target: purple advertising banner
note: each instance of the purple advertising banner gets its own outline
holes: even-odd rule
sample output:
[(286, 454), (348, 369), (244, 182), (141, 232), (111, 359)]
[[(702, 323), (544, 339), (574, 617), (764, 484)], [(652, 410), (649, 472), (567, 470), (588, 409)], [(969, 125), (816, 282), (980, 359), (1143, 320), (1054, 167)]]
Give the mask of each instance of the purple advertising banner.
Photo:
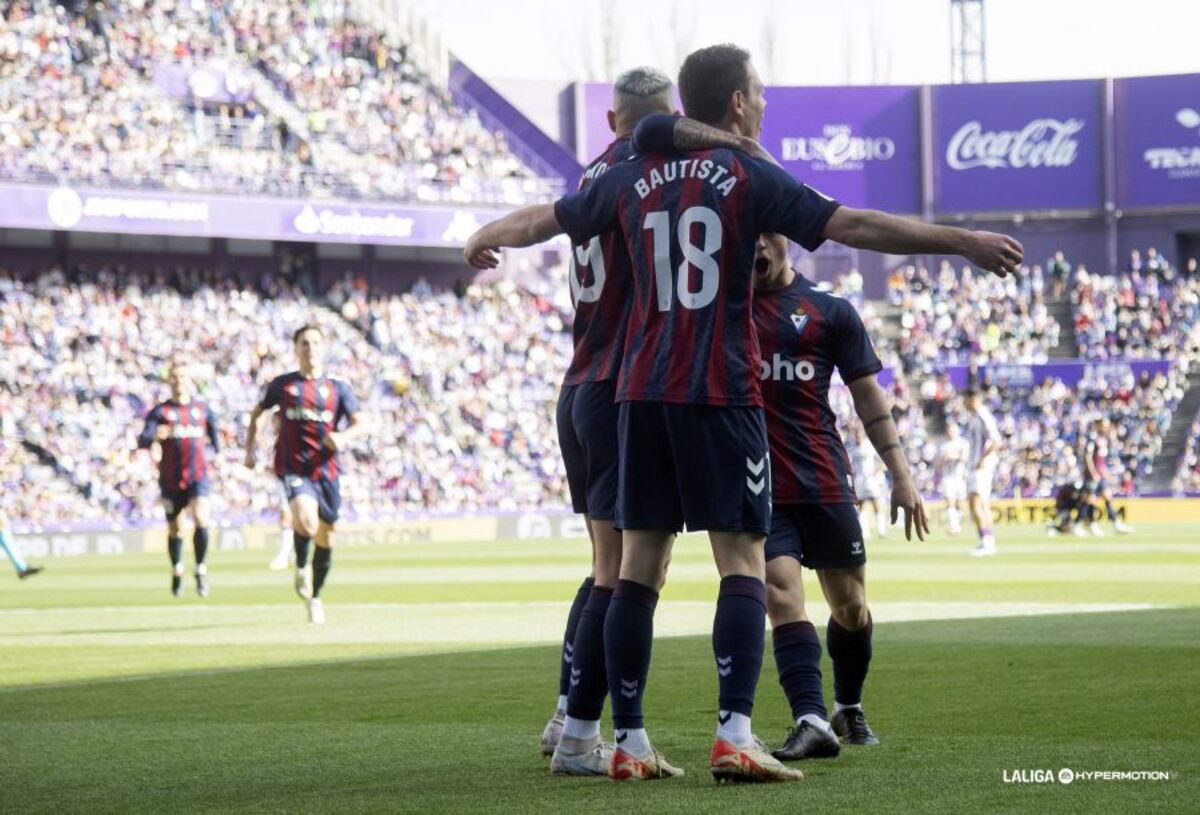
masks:
[(1117, 158), (1117, 204), (1123, 208), (1156, 207), (1200, 204), (1200, 74), (1119, 79), (1114, 82), (1114, 104)]
[(900, 213), (919, 213), (921, 208), (919, 88), (894, 85), (890, 87), (771, 87), (766, 90), (767, 109), (763, 122), (761, 142), (795, 178), (850, 206), (878, 208)]
[[(1082, 383), (1099, 382), (1117, 384), (1130, 377), (1138, 378), (1145, 372), (1151, 376), (1168, 373), (1173, 363), (1169, 360), (1105, 360), (1101, 361), (1079, 361), (1039, 364), (1025, 364), (1007, 363), (980, 366), (977, 370), (979, 378), (985, 383), (1021, 388), (1031, 388), (1048, 378), (1061, 380), (1067, 387), (1076, 388)], [(944, 369), (955, 389), (964, 389), (968, 384), (972, 369), (965, 365), (954, 365)]]
[(935, 209), (940, 213), (1046, 210), (1099, 210), (1102, 206), (1102, 82), (1098, 80), (936, 86), (932, 88)]
[(445, 207), (366, 205), (337, 201), (312, 201), (110, 189), (102, 190), (0, 183), (0, 226), (15, 228), (324, 242), (429, 246), (461, 246), (476, 228), (503, 215), (504, 211)]

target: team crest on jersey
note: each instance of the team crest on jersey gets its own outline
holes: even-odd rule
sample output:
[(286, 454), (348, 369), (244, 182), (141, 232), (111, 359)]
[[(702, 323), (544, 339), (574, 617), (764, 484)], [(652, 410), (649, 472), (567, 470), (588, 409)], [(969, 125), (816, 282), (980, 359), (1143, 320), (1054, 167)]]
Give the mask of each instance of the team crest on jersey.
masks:
[(169, 422), (175, 422), (175, 412), (170, 409), (166, 409), (163, 414), (166, 421)]
[(292, 383), (285, 386), (284, 390), (289, 394), (296, 397), (299, 393), (299, 385), (295, 383)]
[(791, 320), (797, 333), (802, 333), (809, 319), (809, 315), (800, 312), (791, 314)]
[(317, 392), (320, 399), (324, 400), (328, 398), (329, 388), (326, 384), (322, 384), (317, 387)]
[(192, 419), (196, 421), (200, 421), (202, 415), (201, 411), (199, 407), (192, 407), (191, 412)]

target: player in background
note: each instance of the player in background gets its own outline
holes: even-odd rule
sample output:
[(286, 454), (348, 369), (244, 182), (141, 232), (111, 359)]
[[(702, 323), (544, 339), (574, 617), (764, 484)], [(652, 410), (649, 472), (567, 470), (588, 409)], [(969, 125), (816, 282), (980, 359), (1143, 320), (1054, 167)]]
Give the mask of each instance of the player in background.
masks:
[[(837, 756), (842, 742), (858, 745), (878, 744), (862, 710), (862, 691), (871, 659), (873, 626), (866, 598), (864, 536), (856, 506), (855, 481), (828, 394), (835, 368), (851, 392), (857, 416), (892, 477), (891, 520), (903, 512), (907, 539), (915, 532), (921, 540), (929, 529), (924, 507), (902, 450), (886, 395), (875, 379), (882, 367), (856, 309), (848, 301), (817, 289), (791, 266), (786, 238), (766, 233), (758, 241), (754, 318), (762, 353), (763, 395), (770, 441), (772, 482), (772, 523), (766, 544), (768, 603), (778, 673), (796, 724), (774, 757), (786, 760)], [(825, 640), (834, 667), (835, 711), (831, 721), (825, 704), (820, 667), (821, 642), (805, 610), (802, 566), (815, 570), (830, 611)]]
[[(604, 657), (604, 624), (621, 567), (621, 532), (614, 527), (618, 480), (618, 411), (615, 394), (632, 297), (632, 273), (626, 248), (617, 230), (572, 247), (569, 280), (576, 312), (573, 329), (574, 353), (562, 385), (556, 411), (557, 428), (574, 512), (583, 514), (592, 543), (592, 570), (578, 590), (571, 607), (564, 636), (556, 711), (542, 732), (541, 752), (551, 756), (551, 772), (560, 775), (607, 775), (613, 749), (601, 737), (600, 720), (608, 690)], [(673, 112), (672, 81), (659, 71), (641, 66), (621, 74), (614, 85), (613, 108), (607, 118), (615, 139), (586, 169), (580, 184), (581, 189), (632, 153), (630, 141), (634, 127), (647, 114)]]
[[(16, 550), (14, 537), (11, 532), (8, 516), (0, 505), (0, 548), (8, 559), (18, 577), (23, 580), (42, 572), (44, 567), (29, 565)], [(13, 455), (13, 451), (4, 437), (5, 424), (0, 416), (0, 473), (4, 472), (3, 467)]]
[[(650, 744), (641, 708), (650, 662), (657, 576), (663, 574), (672, 536), (683, 527), (708, 531), (721, 581), (713, 632), (719, 694), (717, 732), (709, 767), (717, 780), (797, 780), (803, 775), (780, 764), (752, 734), (750, 717), (762, 657), (766, 612), (764, 541), (769, 528), (770, 478), (759, 372), (760, 361), (750, 308), (757, 235), (777, 231), (812, 251), (827, 238), (852, 246), (896, 253), (964, 253), (980, 266), (1004, 275), (1019, 268), (1021, 245), (1004, 236), (922, 224), (871, 211), (846, 208), (808, 188), (773, 164), (725, 149), (689, 154), (658, 152), (646, 144), (687, 145), (676, 138), (674, 118), (650, 116), (635, 131), (636, 157), (610, 168), (585, 189), (550, 206), (530, 208), (483, 227), (471, 237), (463, 254), (474, 268), (495, 268), (497, 247), (533, 245), (565, 231), (578, 244), (619, 226), (634, 264), (634, 306), (618, 384), (621, 446), (617, 525), (624, 530), (621, 572), (605, 624), (605, 647), (617, 745), (610, 770), (611, 778), (659, 778), (678, 774)], [(765, 89), (744, 49), (718, 45), (689, 55), (678, 81), (686, 113), (753, 143), (760, 131)]]
[(939, 448), (935, 463), (936, 472), (940, 485), (942, 497), (946, 502), (947, 528), (950, 534), (956, 536), (962, 533), (962, 505), (967, 495), (966, 480), (966, 465), (970, 450), (966, 439), (962, 437), (958, 424), (951, 420), (947, 425), (947, 436)]
[(1099, 522), (1103, 510), (1116, 531), (1120, 534), (1127, 534), (1133, 531), (1132, 527), (1121, 521), (1112, 502), (1110, 489), (1108, 483), (1108, 460), (1112, 430), (1111, 421), (1105, 417), (1095, 421), (1085, 440), (1083, 460), (1084, 464), (1084, 489), (1089, 505), (1089, 528), (1092, 535), (1103, 536), (1104, 532)]
[[(320, 594), (331, 568), (335, 525), (339, 517), (340, 503), (338, 454), (361, 429), (356, 398), (346, 382), (324, 375), (325, 336), (319, 326), (307, 323), (292, 335), (299, 369), (277, 377), (269, 383), (262, 398), (250, 415), (245, 464), (253, 470), (257, 457), (256, 439), (259, 420), (265, 412), (279, 409), (281, 426), (275, 447), (274, 470), (283, 483), (293, 519), (293, 538), (296, 556), (295, 590), (306, 601), (310, 623), (323, 624), (326, 619)], [(315, 538), (311, 577), (307, 569), (310, 547)]]
[(968, 488), (968, 504), (972, 520), (976, 528), (979, 540), (977, 546), (969, 552), (973, 556), (994, 556), (997, 550), (991, 523), (990, 501), (997, 456), (1002, 439), (991, 411), (983, 404), (982, 393), (978, 386), (972, 384), (964, 393), (966, 437), (968, 444), (967, 466), (969, 471)]
[(883, 502), (887, 499), (887, 487), (884, 475), (881, 469), (879, 456), (869, 442), (864, 432), (856, 426), (851, 432), (851, 452), (853, 464), (853, 474), (864, 541), (869, 539), (873, 523), (880, 538), (886, 537), (888, 522), (887, 511)]
[(209, 511), (207, 497), (210, 493), (209, 468), (206, 453), (206, 440), (215, 453), (219, 452), (218, 422), (210, 408), (194, 396), (194, 383), (186, 366), (177, 361), (168, 366), (167, 379), (171, 394), (169, 399), (154, 406), (146, 417), (144, 427), (137, 439), (137, 450), (148, 450), (156, 445), (162, 503), (168, 524), (168, 552), (172, 568), (171, 591), (177, 597), (181, 596), (184, 570), (181, 517), (186, 510), (193, 524), (193, 545), (197, 594), (204, 599), (209, 596), (206, 561), (209, 542)]
[[(295, 554), (293, 542), (293, 522), (287, 494), (281, 484), (279, 516), (279, 538), (277, 552), (267, 568), (274, 571), (283, 571), (295, 562)], [(276, 438), (278, 440), (281, 426), (281, 420), (277, 411), (273, 417), (273, 424)]]

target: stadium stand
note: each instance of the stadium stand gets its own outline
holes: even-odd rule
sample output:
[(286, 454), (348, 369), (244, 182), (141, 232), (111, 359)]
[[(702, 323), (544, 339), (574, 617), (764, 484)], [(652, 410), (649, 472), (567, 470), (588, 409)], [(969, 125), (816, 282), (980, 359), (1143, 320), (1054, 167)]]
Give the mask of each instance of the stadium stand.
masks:
[(117, 2), (74, 10), (45, 0), (26, 0), (0, 5), (0, 176), (13, 180), (277, 195), (519, 204), (552, 197), (556, 186), (538, 178), (512, 155), (502, 137), (487, 130), (473, 112), (459, 108), (408, 60), (406, 48), (346, 17), (342, 4), (278, 0), (178, 3)]

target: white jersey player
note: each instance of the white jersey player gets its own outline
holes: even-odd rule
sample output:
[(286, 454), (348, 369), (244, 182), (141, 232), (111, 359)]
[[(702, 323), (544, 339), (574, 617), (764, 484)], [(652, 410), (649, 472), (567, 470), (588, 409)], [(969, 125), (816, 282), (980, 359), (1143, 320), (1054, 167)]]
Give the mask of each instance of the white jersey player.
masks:
[(967, 463), (970, 453), (969, 443), (961, 434), (959, 426), (954, 422), (950, 422), (947, 427), (947, 437), (939, 449), (937, 457), (937, 472), (941, 487), (941, 492), (947, 506), (947, 524), (949, 532), (954, 536), (962, 532), (962, 507), (967, 495)]
[(988, 556), (996, 554), (996, 545), (991, 526), (990, 501), (997, 457), (1001, 438), (996, 422), (990, 411), (983, 405), (981, 392), (974, 386), (965, 391), (965, 404), (967, 411), (965, 429), (968, 446), (967, 466), (968, 474), (968, 501), (972, 519), (976, 527), (980, 543), (970, 553), (976, 556)]
[(854, 476), (855, 492), (858, 499), (864, 538), (868, 538), (873, 523), (880, 537), (884, 537), (887, 531), (888, 491), (878, 455), (861, 430), (856, 425), (851, 441), (850, 454)]

